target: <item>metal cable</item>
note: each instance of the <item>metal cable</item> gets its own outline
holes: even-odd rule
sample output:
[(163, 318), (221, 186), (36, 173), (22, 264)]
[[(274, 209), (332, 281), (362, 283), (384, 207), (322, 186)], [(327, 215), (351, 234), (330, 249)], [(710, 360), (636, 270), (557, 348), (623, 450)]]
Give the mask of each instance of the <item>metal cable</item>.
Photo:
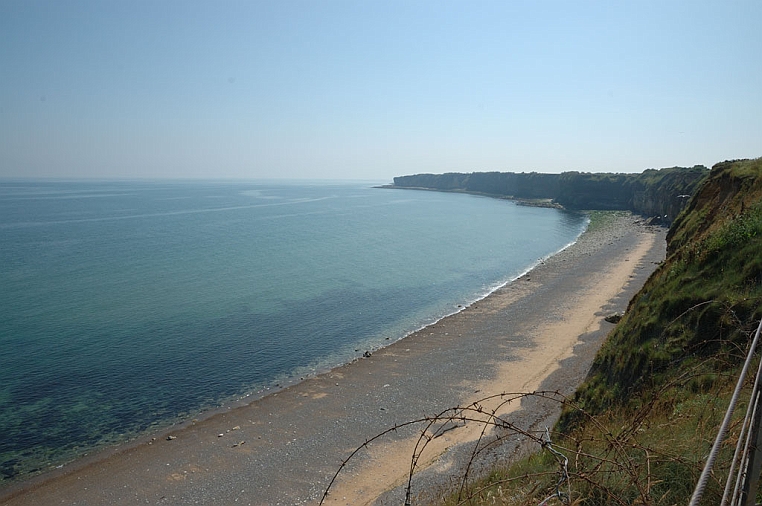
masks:
[[(735, 505), (738, 497), (738, 491), (741, 485), (741, 480), (742, 474), (740, 470), (748, 458), (748, 450), (750, 442), (751, 432), (751, 426), (753, 422), (752, 416), (757, 412), (757, 406), (760, 401), (759, 383), (762, 379), (762, 360), (760, 360), (754, 385), (750, 398), (749, 405), (753, 409), (747, 409), (738, 439), (736, 447), (729, 471), (723, 496), (720, 506), (726, 506), (729, 499), (731, 506)], [(730, 495), (730, 487), (736, 471), (736, 463), (739, 467), (735, 487), (732, 495)], [(762, 327), (762, 320), (760, 324)]]
[[(738, 439), (726, 482), (720, 506), (727, 506), (730, 499), (734, 496), (738, 488), (738, 484), (736, 479), (736, 488), (731, 496), (730, 488), (733, 481), (733, 476), (735, 476), (735, 468), (737, 463), (740, 468), (743, 457), (745, 445), (744, 444), (746, 431), (750, 426), (751, 411), (747, 410)], [(762, 366), (762, 361), (760, 363)]]
[[(741, 488), (745, 483), (746, 477), (746, 469), (749, 459), (749, 450), (752, 444), (751, 439), (753, 436), (752, 426), (755, 422), (755, 418), (759, 416), (759, 403), (761, 402), (759, 386), (762, 379), (762, 360), (760, 360), (752, 391), (750, 397), (741, 434), (739, 436), (739, 446), (742, 439), (745, 441), (743, 453), (739, 457), (738, 463), (739, 465), (738, 474), (731, 504), (737, 505), (741, 495)], [(732, 478), (732, 467), (728, 477), (729, 482)], [(762, 321), (760, 321), (760, 328), (762, 328)], [(758, 327), (757, 333), (761, 333)]]
[(759, 340), (760, 332), (762, 329), (762, 319), (756, 331), (756, 332), (734, 391), (728, 408), (708, 458), (690, 501), (689, 506), (697, 506), (702, 496), (707, 483), (710, 476), (713, 465), (719, 453), (721, 445), (727, 434), (731, 419), (739, 398), (741, 390)]
[[(743, 450), (740, 456), (738, 472), (735, 482), (735, 487), (731, 499), (731, 506), (739, 506), (739, 500), (742, 488), (745, 478), (745, 470), (748, 464), (749, 456), (749, 450), (751, 442), (752, 434), (751, 426), (754, 422), (753, 415), (756, 411), (759, 397), (755, 391), (752, 395), (751, 409), (747, 409), (747, 417), (749, 421), (743, 436), (739, 436), (739, 442), (743, 441)], [(727, 479), (729, 484), (731, 480), (731, 474)]]

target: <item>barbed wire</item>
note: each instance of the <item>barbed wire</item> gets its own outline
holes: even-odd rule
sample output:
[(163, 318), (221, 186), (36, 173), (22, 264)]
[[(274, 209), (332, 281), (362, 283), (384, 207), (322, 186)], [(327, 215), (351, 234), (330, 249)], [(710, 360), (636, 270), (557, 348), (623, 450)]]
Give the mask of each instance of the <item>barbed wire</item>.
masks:
[[(738, 363), (736, 353), (730, 356), (715, 355), (694, 361), (687, 369), (658, 387), (649, 395), (621, 428), (610, 429), (604, 420), (590, 414), (568, 397), (556, 391), (546, 391), (502, 393), (485, 397), (470, 404), (446, 409), (432, 416), (426, 416), (396, 425), (365, 441), (342, 462), (324, 492), (319, 504), (324, 503), (339, 476), (349, 463), (372, 443), (399, 430), (418, 427), (419, 433), (412, 450), (404, 493), (404, 506), (413, 505), (413, 477), (423, 464), (423, 454), (431, 442), (448, 432), (474, 423), (482, 425), (468, 457), (459, 469), (456, 504), (472, 504), (472, 499), (494, 486), (536, 477), (535, 486), (524, 496), (538, 495), (544, 486), (548, 492), (535, 499), (537, 506), (547, 506), (555, 500), (564, 505), (573, 504), (573, 490), (593, 490), (609, 504), (654, 504), (663, 502), (666, 496), (650, 496), (661, 480), (653, 478), (652, 465), (671, 463), (698, 475), (701, 457), (689, 457), (682, 448), (649, 447), (640, 443), (638, 439), (656, 406), (670, 405), (670, 389), (680, 388), (706, 375), (707, 366), (715, 371), (729, 371), (712, 374), (724, 379), (715, 384), (714, 402), (721, 402), (720, 390), (733, 381), (728, 365)], [(551, 454), (557, 463), (557, 470), (550, 472), (542, 471), (490, 481), (476, 488), (470, 484), (478, 457), (510, 439), (514, 439), (519, 444), (536, 444)], [(533, 429), (530, 424), (522, 428), (504, 415), (498, 416), (510, 403), (521, 402), (530, 398), (557, 404), (568, 413), (575, 412), (583, 418), (589, 431), (580, 435), (563, 434), (558, 444), (547, 426), (543, 432)], [(705, 412), (710, 403), (703, 403), (696, 416), (709, 421), (715, 408)], [(736, 342), (716, 340), (730, 345), (731, 349), (741, 351)], [(620, 496), (625, 488), (635, 495), (626, 499)], [(686, 348), (685, 355), (698, 358), (700, 354)], [(585, 449), (586, 443), (594, 443), (592, 452)], [(552, 484), (545, 482), (552, 474), (556, 476)], [(572, 473), (568, 454), (574, 457)], [(694, 310), (707, 304), (698, 304), (690, 309)], [(708, 340), (703, 345), (712, 345), (715, 340)], [(739, 439), (750, 432), (747, 428)], [(729, 425), (720, 429), (727, 432)]]
[[(543, 506), (547, 505), (549, 501), (555, 497), (564, 504), (569, 504), (571, 495), (568, 468), (568, 458), (562, 453), (554, 448), (551, 441), (550, 432), (548, 427), (545, 428), (546, 439), (543, 442), (542, 446), (550, 452), (556, 459), (560, 466), (559, 476), (554, 494), (549, 496), (541, 502), (538, 506)], [(564, 492), (560, 489), (563, 484), (567, 484), (568, 492)]]

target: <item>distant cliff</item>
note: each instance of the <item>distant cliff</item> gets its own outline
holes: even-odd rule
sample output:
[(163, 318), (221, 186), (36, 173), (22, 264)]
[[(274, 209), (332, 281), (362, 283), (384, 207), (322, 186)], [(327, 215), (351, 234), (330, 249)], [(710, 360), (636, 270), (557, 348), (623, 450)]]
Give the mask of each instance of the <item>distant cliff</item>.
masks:
[(699, 165), (689, 168), (678, 167), (659, 169), (650, 169), (638, 174), (591, 173), (569, 172), (558, 174), (491, 172), (423, 174), (395, 177), (393, 188), (415, 188), (445, 191), (457, 191), (531, 200), (547, 200), (570, 209), (629, 210), (647, 216), (659, 216), (668, 223), (673, 221), (701, 181), (709, 172), (708, 168)]

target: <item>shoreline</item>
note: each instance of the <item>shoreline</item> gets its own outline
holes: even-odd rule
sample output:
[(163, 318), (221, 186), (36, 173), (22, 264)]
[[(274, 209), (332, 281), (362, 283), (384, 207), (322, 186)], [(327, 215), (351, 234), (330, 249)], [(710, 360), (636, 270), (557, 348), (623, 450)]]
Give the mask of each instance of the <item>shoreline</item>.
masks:
[[(566, 292), (571, 300), (548, 318), (541, 318), (523, 329), (533, 334), (531, 342), (525, 345), (518, 360), (498, 364), (496, 376), (482, 383), (472, 396), (459, 406), (477, 402), (483, 410), (509, 422), (518, 429), (538, 436), (557, 422), (561, 407), (558, 399), (572, 396), (578, 385), (583, 381), (599, 348), (614, 325), (604, 320), (607, 315), (623, 312), (632, 298), (663, 259), (666, 248), (666, 229), (648, 228), (652, 231), (631, 248), (624, 248), (626, 255), (618, 261), (613, 259), (574, 293)], [(489, 473), (495, 465), (502, 466), (528, 453), (541, 451), (540, 446), (519, 433), (489, 428), (483, 433), (484, 423), (470, 422), (443, 435), (441, 444), (431, 451), (436, 454), (429, 466), (419, 466), (414, 477), (412, 491), (415, 504), (440, 504), (453, 489), (453, 483), (468, 472), (470, 481)], [(388, 487), (372, 501), (364, 501), (362, 491), (367, 491), (373, 480), (350, 478), (336, 495), (351, 496), (351, 500), (336, 502), (340, 504), (395, 505), (404, 502), (405, 486)], [(560, 256), (530, 273), (533, 278), (543, 277), (558, 267), (552, 263), (568, 261)], [(645, 226), (645, 220), (635, 219), (636, 227)], [(477, 459), (472, 453), (478, 447), (481, 454)], [(543, 396), (535, 396), (534, 392), (543, 392)], [(425, 461), (425, 451), (419, 458)], [(530, 282), (529, 275), (522, 281)], [(502, 438), (498, 444), (494, 437)], [(334, 504), (328, 499), (324, 504)]]
[[(81, 504), (153, 502), (180, 504), (191, 502), (232, 502), (237, 499), (249, 504), (304, 503), (316, 501), (346, 454), (378, 431), (419, 413), (434, 413), (468, 398), (475, 383), (494, 381), (494, 371), (500, 363), (510, 363), (516, 350), (528, 342), (517, 338), (504, 358), (491, 357), (495, 363), (482, 370), (462, 370), (467, 363), (483, 363), (483, 349), (464, 347), (463, 339), (444, 331), (458, 320), (462, 320), (510, 292), (514, 305), (538, 288), (529, 278), (540, 277), (550, 263), (564, 275), (561, 264), (568, 259), (584, 259), (586, 244), (595, 239), (586, 231), (576, 242), (540, 262), (528, 273), (498, 288), (472, 304), (378, 350), (366, 360), (356, 360), (255, 399), (241, 398), (242, 406), (231, 405), (204, 414), (203, 419), (168, 428), (151, 439), (148, 435), (130, 444), (106, 450), (59, 470), (26, 480), (0, 491), (0, 502), (11, 504), (45, 504), (69, 501)], [(647, 233), (631, 215), (617, 217), (632, 225), (626, 230), (619, 228), (605, 232), (612, 245), (617, 241), (630, 241), (639, 234)], [(617, 247), (598, 253), (611, 256)], [(166, 440), (163, 435), (174, 435), (176, 439)], [(586, 275), (596, 270), (588, 265)]]
[[(0, 483), (0, 499), (6, 489), (33, 480), (38, 476), (54, 473), (59, 466), (69, 469), (96, 456), (142, 444), (148, 436), (187, 426), (193, 420), (203, 420), (236, 407), (245, 405), (298, 383), (306, 378), (325, 373), (335, 368), (361, 359), (364, 351), (374, 352), (460, 311), (462, 306), (467, 306), (482, 299), (512, 280), (505, 281), (505, 269), (503, 265), (503, 275), (488, 285), (484, 283), (435, 307), (427, 316), (425, 311), (411, 312), (414, 316), (425, 315), (408, 324), (396, 326), (392, 331), (382, 330), (359, 342), (342, 344), (341, 348), (287, 370), (265, 378), (255, 384), (241, 382), (239, 390), (228, 389), (226, 395), (215, 398), (210, 394), (197, 405), (189, 407), (182, 406), (175, 412), (156, 410), (165, 418), (148, 420), (138, 428), (125, 424), (106, 433), (99, 441), (96, 435), (83, 443), (55, 444), (45, 445), (49, 442), (43, 438), (37, 446), (23, 448), (17, 450), (21, 445), (9, 445), (16, 452), (4, 460), (11, 464), (3, 467), (2, 477), (12, 477)], [(46, 433), (36, 425), (29, 423), (17, 425), (32, 427), (27, 433), (37, 435)], [(579, 233), (583, 218), (580, 217), (569, 230), (571, 234)], [(130, 421), (135, 418), (123, 416), (125, 411), (120, 412), (121, 420)], [(174, 392), (181, 394), (185, 388), (177, 385)], [(69, 453), (62, 455), (57, 452), (61, 447)], [(546, 252), (539, 252), (531, 256), (532, 260)], [(32, 458), (18, 456), (24, 453), (32, 454)], [(53, 407), (61, 404), (51, 398)], [(225, 367), (216, 367), (214, 371), (224, 371)], [(79, 427), (73, 427), (71, 433), (76, 434)], [(209, 333), (215, 333), (214, 327), (209, 327)], [(133, 358), (141, 358), (141, 354), (136, 353)], [(25, 433), (19, 431), (22, 441)], [(51, 416), (37, 419), (50, 420)], [(61, 377), (68, 377), (65, 370)], [(152, 354), (140, 352), (147, 357)], [(288, 355), (299, 356), (289, 351)], [(146, 398), (157, 398), (149, 394)], [(93, 402), (87, 407), (98, 405)], [(175, 404), (167, 403), (173, 409)]]

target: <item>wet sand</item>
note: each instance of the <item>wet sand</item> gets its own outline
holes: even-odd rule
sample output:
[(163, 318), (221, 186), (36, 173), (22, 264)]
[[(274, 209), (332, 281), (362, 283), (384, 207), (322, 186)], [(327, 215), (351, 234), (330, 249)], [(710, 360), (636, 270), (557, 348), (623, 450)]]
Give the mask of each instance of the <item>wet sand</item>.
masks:
[[(625, 309), (629, 300), (665, 256), (664, 229), (650, 229), (635, 223), (636, 218), (623, 214), (607, 226), (586, 233), (575, 245), (551, 258), (526, 275), (466, 309), (354, 363), (348, 364), (253, 402), (113, 450), (106, 451), (56, 471), (0, 491), (0, 503), (12, 505), (76, 504), (81, 505), (120, 504), (315, 504), (345, 458), (368, 439), (390, 427), (484, 397), (492, 393), (546, 389), (570, 394), (583, 378), (601, 341), (612, 325), (603, 321), (604, 315)], [(414, 445), (421, 427), (413, 427), (373, 443), (344, 469), (326, 504), (399, 504)], [(414, 490), (421, 501), (435, 496), (461, 467), (479, 430), (468, 426), (448, 431), (420, 462), (432, 464), (414, 481)], [(506, 415), (529, 427), (552, 422), (557, 407), (525, 401), (519, 410)], [(508, 445), (489, 454), (491, 459), (506, 459), (518, 450)]]

